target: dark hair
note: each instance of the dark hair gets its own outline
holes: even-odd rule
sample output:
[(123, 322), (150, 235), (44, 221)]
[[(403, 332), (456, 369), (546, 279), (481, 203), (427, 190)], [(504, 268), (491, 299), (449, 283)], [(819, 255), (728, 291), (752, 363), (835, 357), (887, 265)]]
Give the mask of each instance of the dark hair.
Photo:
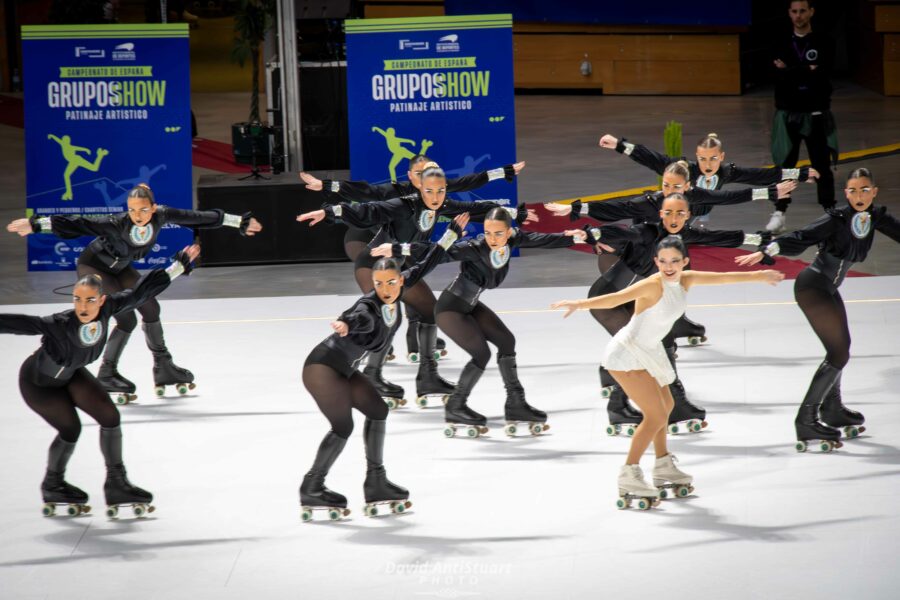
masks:
[(490, 220), (502, 221), (507, 227), (511, 227), (512, 223), (512, 219), (508, 211), (503, 207), (498, 206), (490, 210), (486, 215), (484, 219), (485, 221)]
[(137, 198), (149, 200), (151, 204), (155, 204), (155, 200), (154, 195), (150, 187), (145, 183), (139, 183), (128, 192), (127, 199)]
[(103, 295), (102, 277), (97, 274), (89, 274), (80, 278), (76, 281), (75, 286), (85, 286), (97, 290), (98, 294)]
[(806, 2), (808, 6), (808, 8), (813, 9), (814, 7), (814, 0), (787, 0), (788, 8), (795, 2)]
[(377, 271), (387, 271), (391, 270), (400, 273), (401, 269), (399, 261), (391, 257), (382, 257), (373, 265), (372, 269), (373, 273)]
[(715, 148), (721, 148), (723, 144), (716, 133), (709, 133), (703, 138), (698, 142), (697, 147), (706, 149)]
[(861, 167), (854, 170), (848, 174), (847, 179), (848, 183), (851, 179), (860, 178), (868, 178), (871, 182), (873, 186), (876, 185), (875, 179), (870, 170), (864, 167)]
[(409, 159), (408, 168), (409, 171), (413, 171), (416, 166), (421, 163), (426, 162), (431, 162), (430, 158), (423, 154), (418, 154)]
[(688, 257), (687, 249), (681, 237), (676, 235), (669, 235), (660, 241), (657, 246), (655, 256), (657, 256), (662, 249), (673, 248), (679, 251), (683, 257)]
[(663, 174), (672, 173), (683, 177), (686, 181), (690, 182), (690, 172), (688, 163), (684, 159), (668, 164), (663, 173)]

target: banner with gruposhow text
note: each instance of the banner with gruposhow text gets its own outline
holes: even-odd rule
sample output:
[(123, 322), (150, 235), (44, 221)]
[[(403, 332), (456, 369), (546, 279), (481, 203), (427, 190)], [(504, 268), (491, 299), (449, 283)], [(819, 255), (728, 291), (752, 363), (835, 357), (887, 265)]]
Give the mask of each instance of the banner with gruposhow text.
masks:
[[(188, 24), (22, 26), (25, 129), (27, 214), (103, 215), (125, 211), (127, 191), (140, 182), (150, 185), (158, 203), (181, 208), (192, 208), (189, 47)], [(28, 269), (33, 271), (74, 270), (78, 256), (92, 237), (63, 240), (49, 234), (28, 235)], [(137, 267), (148, 268), (159, 264), (194, 238), (191, 230), (173, 226), (161, 231), (157, 245)]]
[[(442, 166), (450, 179), (515, 162), (515, 129), (511, 14), (391, 19), (346, 20), (348, 110), (349, 122), (351, 178), (375, 183), (407, 179), (408, 159), (417, 154), (426, 154)], [(508, 206), (517, 206), (516, 184), (497, 180), (477, 190), (449, 195), (463, 201), (494, 200)], [(437, 236), (443, 231), (443, 225), (435, 230)], [(480, 228), (469, 225), (474, 232)]]

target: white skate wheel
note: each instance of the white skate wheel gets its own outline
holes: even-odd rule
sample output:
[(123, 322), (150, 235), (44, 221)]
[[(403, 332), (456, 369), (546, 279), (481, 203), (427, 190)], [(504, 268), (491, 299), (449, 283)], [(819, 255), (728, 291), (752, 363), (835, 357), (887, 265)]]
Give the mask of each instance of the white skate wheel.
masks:
[(474, 438), (478, 437), (479, 433), (479, 429), (475, 427), (471, 426), (467, 428), (467, 436), (470, 438)]
[(154, 390), (156, 395), (160, 397), (162, 397), (165, 393), (165, 386), (155, 386)]
[(392, 507), (393, 512), (397, 514), (400, 514), (405, 512), (406, 508), (405, 504), (402, 502), (396, 502)]
[(135, 517), (141, 518), (145, 515), (146, 507), (142, 504), (137, 504), (133, 506), (133, 510)]
[(609, 425), (606, 427), (606, 431), (607, 435), (612, 436), (616, 436), (619, 432), (618, 427), (613, 425)]
[(407, 357), (407, 358), (409, 362), (414, 364), (419, 362), (419, 354), (414, 352), (415, 353), (409, 353)]
[(393, 398), (388, 398), (386, 401), (388, 408), (392, 410), (397, 408), (397, 404)]
[(678, 434), (680, 430), (679, 426), (676, 422), (676, 424), (671, 424), (669, 427), (669, 433), (672, 434)]
[(55, 504), (51, 503), (45, 503), (42, 508), (42, 512), (43, 516), (48, 517), (55, 515)]
[(328, 513), (329, 517), (330, 520), (335, 521), (339, 520), (340, 519), (342, 515), (340, 510), (338, 509), (330, 509)]
[(539, 435), (544, 431), (544, 427), (539, 423), (532, 423), (529, 428), (532, 435)]
[(118, 395), (115, 400), (115, 403), (119, 405), (124, 405), (128, 403), (128, 399), (123, 395)]
[(456, 432), (455, 428), (450, 426), (448, 426), (443, 429), (445, 437), (450, 438), (454, 437)]
[(440, 361), (443, 355), (440, 350), (436, 350), (432, 353), (435, 361)]
[(374, 505), (367, 505), (365, 508), (365, 512), (366, 516), (370, 517), (374, 517), (378, 515), (378, 510), (376, 506)]
[(795, 448), (797, 452), (806, 452), (807, 448), (807, 443), (804, 441), (799, 441), (795, 444)]
[(75, 505), (69, 505), (67, 508), (67, 514), (72, 517), (79, 515), (81, 511), (79, 506)]
[(689, 426), (690, 430), (694, 431), (695, 432), (699, 432), (702, 430), (703, 426), (701, 421), (697, 420), (691, 422)]
[(311, 520), (312, 518), (312, 510), (308, 508), (304, 507), (303, 506), (301, 514), (301, 518), (303, 522), (307, 522)]
[(691, 493), (691, 490), (689, 486), (679, 486), (676, 490), (676, 495), (679, 497), (683, 498), (687, 496)]
[(106, 512), (106, 516), (109, 518), (116, 518), (118, 515), (118, 507), (116, 506), (109, 506)]
[(856, 426), (849, 426), (844, 428), (844, 433), (845, 437), (852, 438), (858, 437), (860, 432)]
[(625, 434), (626, 432), (626, 436), (630, 437), (634, 436), (634, 435), (636, 431), (636, 427), (632, 425), (631, 425), (626, 428)]
[(668, 496), (668, 490), (664, 488), (658, 488), (659, 490), (659, 497), (662, 499), (666, 499)]
[(189, 392), (189, 388), (187, 384), (178, 384), (176, 389), (180, 395), (185, 395)]
[(611, 395), (613, 387), (607, 386), (601, 388), (601, 397), (604, 399), (608, 399)]
[(616, 506), (617, 504), (617, 508), (622, 509), (627, 509), (630, 504), (630, 503), (626, 498), (620, 497), (617, 501)]
[(425, 396), (420, 396), (416, 398), (416, 403), (420, 408), (424, 408), (427, 406), (428, 402), (427, 397)]
[(505, 432), (508, 436), (513, 437), (517, 434), (517, 429), (516, 425), (512, 424), (508, 424), (504, 429)]
[(641, 510), (649, 510), (651, 506), (651, 504), (648, 500), (644, 498), (640, 498), (637, 503), (637, 507)]
[(822, 452), (831, 452), (835, 447), (835, 446), (834, 442), (830, 441), (822, 441), (820, 444), (820, 448)]

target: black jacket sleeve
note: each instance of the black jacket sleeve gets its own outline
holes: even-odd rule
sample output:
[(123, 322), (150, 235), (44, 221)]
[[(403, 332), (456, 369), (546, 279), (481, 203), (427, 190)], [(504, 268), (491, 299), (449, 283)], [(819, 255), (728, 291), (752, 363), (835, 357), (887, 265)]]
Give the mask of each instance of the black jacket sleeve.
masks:
[(133, 310), (140, 306), (166, 289), (172, 281), (166, 269), (154, 269), (142, 277), (134, 289), (129, 289), (109, 295), (106, 302), (110, 304), (110, 308), (113, 315)]
[(880, 232), (888, 236), (896, 242), (900, 242), (900, 220), (888, 213), (886, 207), (879, 207), (875, 212), (874, 227)]
[(380, 184), (371, 184), (365, 181), (347, 181), (323, 180), (323, 190), (329, 198), (334, 195), (347, 202), (361, 202), (384, 201), (399, 197), (403, 193), (392, 181)]
[(699, 187), (691, 188), (687, 194), (689, 204), (694, 205), (708, 206), (731, 205), (754, 201), (760, 199), (764, 196), (769, 200), (774, 201), (777, 197), (777, 191), (774, 184), (764, 188), (746, 188), (739, 190), (707, 190)]
[(334, 222), (337, 218), (358, 228), (369, 228), (390, 222), (396, 219), (408, 218), (412, 215), (408, 205), (401, 199), (395, 198), (387, 201), (373, 201), (354, 204), (344, 202), (334, 206), (324, 206), (327, 222)]
[(375, 328), (373, 316), (364, 303), (358, 303), (340, 315), (338, 320), (347, 324), (349, 331), (355, 334), (366, 334), (372, 332)]
[(777, 244), (777, 254), (792, 256), (800, 254), (807, 248), (818, 244), (833, 235), (837, 220), (830, 213), (826, 213), (802, 229), (775, 238), (764, 250), (769, 254), (772, 247)]
[(0, 334), (37, 335), (45, 335), (52, 326), (52, 317), (42, 317), (30, 315), (16, 314), (0, 314)]
[(539, 233), (519, 230), (516, 234), (518, 247), (525, 248), (568, 248), (575, 244), (574, 237), (560, 233)]
[(686, 226), (679, 234), (686, 244), (693, 244), (710, 246), (731, 248), (738, 247), (744, 244), (745, 236), (744, 232), (739, 230), (723, 230), (719, 231), (709, 230), (696, 230)]
[(652, 170), (659, 175), (663, 173), (668, 164), (680, 160), (654, 151), (642, 145), (638, 144), (630, 145), (626, 146), (624, 138), (617, 143), (616, 152), (625, 153), (627, 148), (631, 146), (630, 158), (637, 163)]
[(417, 262), (408, 269), (403, 271), (404, 281), (404, 287), (408, 289), (418, 282), (444, 260), (446, 253), (444, 248), (438, 244), (432, 244), (427, 253)]
[(116, 228), (109, 215), (97, 216), (73, 216), (55, 215), (50, 217), (51, 231), (46, 231), (39, 227), (40, 218), (35, 216), (31, 217), (32, 228), (37, 233), (42, 232), (51, 233), (63, 239), (75, 238), (87, 235), (102, 236), (116, 233)]
[[(627, 219), (653, 219), (658, 218), (658, 207), (645, 195), (630, 198), (616, 198), (608, 200), (585, 203), (587, 215), (595, 220), (612, 222)], [(571, 214), (572, 220), (577, 220), (585, 211), (580, 200), (573, 203), (573, 209)]]
[(199, 228), (214, 228), (221, 227), (223, 223), (225, 212), (219, 209), (200, 211), (182, 209), (166, 206), (159, 206), (157, 210), (161, 223), (171, 223), (184, 226)]

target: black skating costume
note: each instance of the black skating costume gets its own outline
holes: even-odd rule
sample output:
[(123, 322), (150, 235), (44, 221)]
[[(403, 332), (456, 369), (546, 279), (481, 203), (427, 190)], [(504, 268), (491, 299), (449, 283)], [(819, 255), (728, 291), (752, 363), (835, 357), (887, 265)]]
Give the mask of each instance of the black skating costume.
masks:
[[(449, 260), (461, 262), (460, 272), (441, 294), (435, 309), (436, 321), (441, 330), (469, 354), (472, 358), (463, 368), (456, 386), (445, 407), (445, 419), (447, 423), (474, 426), (476, 435), (487, 424), (486, 418), (467, 406), (468, 396), (483, 374), (490, 357), (489, 342), (497, 347), (497, 362), (506, 391), (505, 418), (508, 423), (506, 432), (514, 435), (516, 422), (530, 423), (532, 433), (539, 433), (544, 428), (535, 426), (546, 422), (548, 415), (526, 403), (524, 389), (518, 378), (514, 335), (493, 311), (479, 299), (484, 290), (498, 288), (508, 275), (510, 255), (515, 248), (566, 248), (573, 245), (574, 237), (562, 234), (544, 234), (517, 230), (509, 239), (506, 247), (493, 251), (485, 240), (463, 240), (450, 247), (447, 252)], [(411, 252), (409, 245), (395, 245), (395, 254)], [(451, 427), (444, 431), (449, 435), (454, 435)]]
[(841, 373), (849, 360), (850, 335), (846, 311), (838, 289), (847, 273), (854, 264), (865, 260), (873, 242), (874, 231), (878, 230), (895, 241), (900, 242), (900, 220), (888, 213), (886, 208), (872, 205), (866, 211), (858, 212), (851, 206), (829, 210), (821, 217), (802, 229), (776, 238), (765, 247), (764, 253), (770, 257), (778, 255), (797, 255), (813, 245), (818, 246), (818, 252), (813, 262), (798, 275), (794, 287), (795, 299), (826, 350), (825, 360), (818, 367), (801, 405), (795, 421), (798, 444), (811, 440), (838, 441), (842, 434), (837, 428), (845, 428), (845, 434), (855, 436), (865, 419), (862, 414), (847, 409), (842, 402), (840, 390)]
[[(352, 409), (356, 408), (366, 416), (364, 435), (368, 468), (364, 488), (367, 503), (386, 501), (402, 502), (408, 500), (408, 491), (388, 481), (383, 467), (382, 454), (388, 408), (380, 393), (367, 378), (356, 369), (366, 353), (382, 353), (388, 346), (402, 319), (400, 298), (392, 305), (385, 305), (374, 290), (364, 295), (337, 319), (348, 325), (348, 334), (342, 337), (335, 333), (316, 346), (305, 361), (302, 373), (303, 383), (329, 422), (331, 429), (320, 444), (312, 468), (305, 476), (299, 490), (301, 504), (304, 508), (304, 520), (309, 520), (313, 514), (306, 508), (327, 507), (344, 510), (348, 504), (345, 497), (325, 487), (324, 480), (334, 462), (342, 451), (353, 429)], [(401, 297), (439, 263), (445, 255), (444, 249), (456, 239), (458, 232), (451, 228), (443, 237), (440, 245), (433, 245), (421, 260), (402, 272), (404, 287)], [(333, 518), (339, 518), (340, 512), (333, 514)]]
[[(373, 201), (355, 204), (346, 202), (323, 207), (329, 222), (339, 219), (350, 225), (362, 228), (380, 226), (379, 231), (369, 243), (368, 248), (374, 248), (384, 243), (403, 243), (428, 242), (434, 226), (440, 217), (450, 217), (469, 212), (473, 221), (482, 221), (488, 212), (499, 205), (493, 202), (464, 202), (446, 199), (440, 208), (432, 211), (426, 207), (417, 190), (409, 195), (384, 201)], [(404, 293), (403, 301), (407, 308), (415, 310), (420, 319), (417, 335), (420, 362), (416, 382), (418, 396), (451, 394), (455, 386), (439, 376), (434, 355), (436, 344), (436, 326), (434, 317), (435, 295), (425, 281), (421, 280)], [(385, 348), (381, 354), (370, 354), (368, 366), (370, 376), (393, 395), (398, 391), (402, 394), (402, 388), (383, 380), (379, 374), (389, 348)], [(355, 261), (357, 280), (364, 292), (371, 289), (371, 268), (375, 261), (368, 251), (360, 254)], [(507, 209), (519, 220), (524, 220), (527, 212), (523, 205), (517, 209)], [(512, 166), (505, 171), (511, 178)], [(413, 260), (422, 258), (414, 255)], [(489, 175), (481, 174), (485, 179)]]
[[(157, 209), (150, 221), (142, 227), (136, 226), (126, 213), (104, 216), (70, 216), (32, 217), (31, 222), (34, 233), (49, 233), (65, 239), (88, 235), (96, 236), (79, 257), (77, 265), (78, 277), (96, 273), (102, 277), (105, 291), (112, 292), (133, 288), (140, 276), (131, 262), (144, 258), (154, 246), (162, 228), (169, 224), (201, 228), (214, 228), (224, 226), (237, 228), (244, 236), (253, 214), (231, 215), (217, 209), (205, 211), (192, 211), (157, 205)], [(153, 375), (158, 394), (162, 394), (162, 386), (176, 384), (193, 385), (194, 377), (191, 372), (174, 364), (165, 342), (160, 317), (160, 305), (154, 297), (134, 308), (141, 313), (146, 343), (154, 358)], [(116, 326), (110, 334), (105, 353), (97, 377), (107, 391), (120, 393), (123, 401), (135, 392), (135, 384), (118, 373), (117, 366), (122, 353), (138, 322), (133, 309), (116, 315)]]
[[(655, 249), (661, 240), (672, 234), (660, 223), (646, 223), (623, 228), (616, 226), (586, 227), (589, 241), (605, 243), (616, 249), (620, 259), (602, 273), (589, 290), (588, 297), (594, 297), (620, 291), (658, 271), (654, 261)], [(688, 401), (682, 382), (678, 379), (675, 358), (675, 340), (686, 326), (680, 323), (681, 318), (662, 342), (676, 375), (675, 381), (668, 386), (675, 402), (668, 423), (677, 429), (676, 423), (687, 422), (695, 429), (705, 421), (706, 411)], [(625, 426), (639, 424), (642, 418), (641, 413), (630, 406), (624, 391), (604, 367), (599, 366), (601, 386), (608, 397), (609, 434), (616, 434)], [(758, 245), (769, 238), (766, 233), (746, 234), (740, 230), (726, 231), (700, 230), (687, 226), (677, 233), (686, 246), (701, 245), (721, 247), (737, 247), (745, 244)], [(634, 303), (630, 302), (611, 309), (590, 309), (591, 315), (613, 336), (628, 323), (634, 314)]]
[(186, 256), (179, 252), (171, 268), (152, 270), (132, 289), (109, 294), (94, 321), (83, 325), (72, 309), (45, 317), (26, 315), (0, 314), (0, 333), (42, 336), (40, 348), (23, 363), (19, 376), (19, 386), (26, 404), (59, 432), (49, 448), (47, 471), (41, 487), (47, 515), (53, 514), (53, 505), (58, 503), (81, 507), (88, 501), (87, 494), (64, 480), (65, 470), (81, 432), (81, 423), (75, 409), (79, 408), (93, 418), (100, 426), (100, 442), (107, 469), (107, 476), (104, 488), (108, 505), (137, 503), (146, 504), (152, 501), (152, 494), (129, 484), (122, 460), (120, 418), (117, 408), (99, 381), (85, 367), (100, 357), (104, 349), (109, 321), (118, 315), (131, 311), (163, 291), (180, 272), (191, 270)]

